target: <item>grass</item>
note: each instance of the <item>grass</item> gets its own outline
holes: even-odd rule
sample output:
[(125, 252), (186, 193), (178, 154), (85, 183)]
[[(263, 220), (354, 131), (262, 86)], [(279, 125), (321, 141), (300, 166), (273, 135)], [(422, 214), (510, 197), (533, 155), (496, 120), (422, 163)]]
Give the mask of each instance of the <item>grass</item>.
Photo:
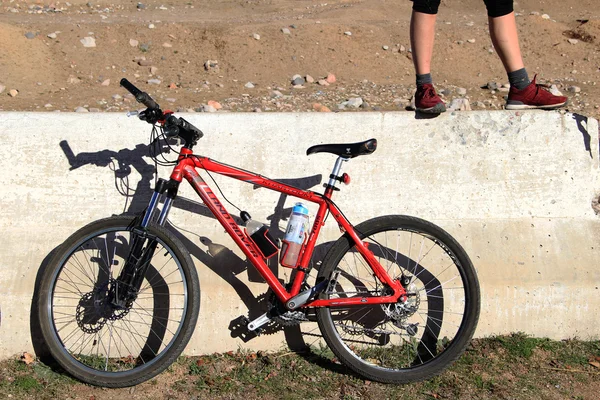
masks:
[(351, 373), (336, 360), (327, 347), (313, 348), (300, 354), (283, 351), (275, 353), (240, 351), (194, 357), (181, 357), (161, 375), (132, 389), (102, 389), (83, 384), (71, 378), (62, 371), (51, 368), (38, 361), (28, 365), (16, 358), (0, 363), (0, 399), (102, 398), (183, 399), (208, 399), (219, 398), (251, 400), (256, 399), (408, 399), (440, 399), (445, 398), (468, 399), (528, 399), (535, 398), (596, 399), (600, 386), (600, 370), (589, 363), (600, 357), (600, 342), (575, 340), (561, 341), (530, 337), (520, 333), (510, 335), (473, 340), (466, 352), (444, 373), (427, 381), (401, 385), (387, 385), (368, 381)]

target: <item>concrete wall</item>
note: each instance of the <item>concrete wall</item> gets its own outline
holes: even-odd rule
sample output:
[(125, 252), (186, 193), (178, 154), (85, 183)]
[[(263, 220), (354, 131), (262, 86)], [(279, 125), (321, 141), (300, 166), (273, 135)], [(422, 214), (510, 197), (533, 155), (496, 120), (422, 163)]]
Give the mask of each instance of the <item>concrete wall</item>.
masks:
[[(567, 112), (451, 112), (434, 119), (415, 119), (414, 113), (193, 114), (185, 116), (206, 133), (197, 147), (197, 153), (278, 179), (295, 179), (296, 184), (320, 189), (318, 174), (328, 177), (335, 157), (323, 154), (305, 156), (305, 150), (314, 143), (353, 142), (375, 137), (380, 142), (376, 153), (353, 160), (343, 166), (353, 182), (336, 195), (336, 202), (354, 223), (383, 214), (409, 214), (433, 221), (449, 231), (464, 246), (477, 269), (483, 294), (478, 336), (518, 331), (557, 339), (570, 337), (595, 338), (600, 330), (600, 268), (600, 220), (591, 206), (600, 193), (597, 122)], [(144, 209), (153, 179), (151, 161), (146, 157), (149, 127), (136, 119), (114, 114), (0, 113), (2, 212), (0, 216), (0, 304), (3, 313), (0, 331), (0, 358), (22, 351), (32, 351), (31, 301), (38, 269), (49, 252), (78, 228), (100, 217)], [(267, 289), (256, 277), (244, 262), (244, 257), (219, 225), (195, 204), (184, 200), (171, 212), (171, 220), (186, 237), (199, 273), (202, 290), (202, 306), (197, 329), (186, 352), (192, 354), (248, 347), (255, 349), (274, 349), (316, 339), (307, 330), (302, 338), (296, 328), (248, 341), (233, 337), (228, 327), (237, 316), (260, 312), (261, 302), (255, 299)], [(250, 185), (216, 178), (228, 199), (264, 222), (279, 204), (289, 207), (295, 200)], [(323, 231), (327, 241), (340, 236), (335, 225)], [(186, 185), (180, 195), (193, 200), (196, 194)], [(109, 163), (112, 156), (119, 158), (124, 164)], [(76, 161), (66, 158), (70, 148)], [(281, 278), (290, 271), (279, 268)], [(130, 197), (123, 196), (128, 184)]]

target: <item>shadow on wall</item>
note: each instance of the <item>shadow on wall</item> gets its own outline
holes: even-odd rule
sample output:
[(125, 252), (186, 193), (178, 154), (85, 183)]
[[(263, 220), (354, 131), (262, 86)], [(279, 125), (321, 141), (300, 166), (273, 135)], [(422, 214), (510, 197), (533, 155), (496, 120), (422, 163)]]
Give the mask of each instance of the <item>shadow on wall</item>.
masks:
[[(142, 213), (146, 208), (153, 192), (152, 181), (156, 181), (156, 166), (145, 158), (150, 154), (165, 158), (174, 150), (166, 141), (148, 145), (138, 144), (132, 149), (122, 149), (118, 151), (106, 150), (95, 152), (74, 154), (67, 141), (60, 141), (60, 146), (69, 162), (71, 171), (89, 164), (113, 170), (115, 181), (115, 188), (125, 199), (122, 214), (134, 215)], [(266, 312), (269, 303), (275, 302), (275, 298), (270, 290), (256, 297), (241, 278), (241, 274), (246, 271), (248, 282), (265, 282), (257, 270), (246, 260), (241, 258), (226, 246), (167, 222), (167, 228), (176, 235), (190, 253), (231, 286), (248, 309), (248, 317), (251, 321)], [(42, 262), (37, 275), (30, 316), (31, 336), (35, 351), (39, 357), (47, 357), (49, 353), (44, 345), (39, 324), (37, 306), (39, 281), (58, 246)], [(271, 215), (267, 217), (270, 232), (276, 239), (283, 238), (284, 232), (279, 229), (280, 222), (285, 221), (291, 212), (291, 207), (284, 207), (287, 195), (281, 194)], [(288, 347), (296, 351), (301, 351), (307, 348), (298, 326), (281, 327), (276, 324), (269, 324), (262, 333), (274, 333), (283, 329)], [(172, 205), (177, 208), (206, 217), (215, 218), (209, 209), (202, 203), (179, 196)], [(321, 174), (307, 177), (277, 181), (307, 190), (321, 183)], [(254, 338), (241, 323), (243, 315), (230, 322), (229, 327), (232, 337), (238, 337), (246, 342)], [(322, 259), (330, 243), (321, 243), (315, 249), (313, 264)], [(276, 256), (268, 260), (268, 265), (277, 277), (279, 266)], [(133, 169), (142, 177), (133, 188), (130, 183), (129, 178)], [(185, 236), (182, 232), (197, 236), (198, 242)], [(240, 226), (244, 223), (236, 216), (232, 216)], [(254, 189), (261, 188), (255, 185)]]

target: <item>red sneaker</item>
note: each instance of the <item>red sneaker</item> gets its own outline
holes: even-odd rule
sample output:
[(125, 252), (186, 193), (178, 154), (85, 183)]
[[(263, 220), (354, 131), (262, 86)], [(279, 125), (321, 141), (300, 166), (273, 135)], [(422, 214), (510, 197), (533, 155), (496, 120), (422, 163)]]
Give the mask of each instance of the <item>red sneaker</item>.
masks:
[(526, 88), (519, 90), (512, 86), (511, 86), (505, 108), (509, 110), (540, 109), (547, 109), (545, 110), (560, 108), (568, 103), (568, 98), (563, 96), (556, 96), (552, 94), (544, 88), (544, 85), (536, 84), (536, 75), (531, 83)]
[(417, 111), (425, 113), (435, 114), (439, 114), (446, 111), (445, 104), (437, 94), (432, 84), (423, 84), (422, 86), (418, 86), (415, 96), (415, 107)]

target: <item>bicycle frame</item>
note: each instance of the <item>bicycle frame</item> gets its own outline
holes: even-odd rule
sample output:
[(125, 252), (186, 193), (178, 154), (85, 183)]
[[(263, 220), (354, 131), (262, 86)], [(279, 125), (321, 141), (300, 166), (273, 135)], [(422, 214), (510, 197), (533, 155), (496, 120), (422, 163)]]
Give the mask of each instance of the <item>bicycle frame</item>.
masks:
[[(394, 290), (392, 295), (373, 297), (358, 297), (327, 299), (316, 299), (308, 302), (302, 307), (315, 307), (344, 306), (360, 304), (373, 304), (396, 303), (406, 292), (398, 280), (393, 280), (368, 248), (368, 244), (362, 241), (355, 229), (331, 200), (334, 185), (328, 185), (323, 195), (308, 190), (304, 190), (275, 181), (254, 173), (224, 164), (203, 156), (194, 155), (190, 149), (184, 147), (172, 172), (170, 177), (177, 187), (184, 179), (188, 181), (208, 208), (248, 258), (277, 296), (284, 304), (299, 293), (319, 234), (324, 223), (327, 212), (331, 213), (343, 232), (347, 233), (354, 242), (358, 251), (380, 281)], [(289, 293), (267, 265), (256, 246), (240, 228), (211, 189), (195, 169), (202, 169), (262, 187), (274, 191), (302, 199), (308, 202), (318, 204), (319, 207), (305, 247), (299, 258), (299, 262)], [(147, 224), (158, 202), (158, 194), (156, 190), (142, 224)], [(165, 204), (159, 218), (159, 223), (164, 224), (174, 196)], [(336, 164), (338, 171), (342, 161), (348, 161), (341, 157)]]

